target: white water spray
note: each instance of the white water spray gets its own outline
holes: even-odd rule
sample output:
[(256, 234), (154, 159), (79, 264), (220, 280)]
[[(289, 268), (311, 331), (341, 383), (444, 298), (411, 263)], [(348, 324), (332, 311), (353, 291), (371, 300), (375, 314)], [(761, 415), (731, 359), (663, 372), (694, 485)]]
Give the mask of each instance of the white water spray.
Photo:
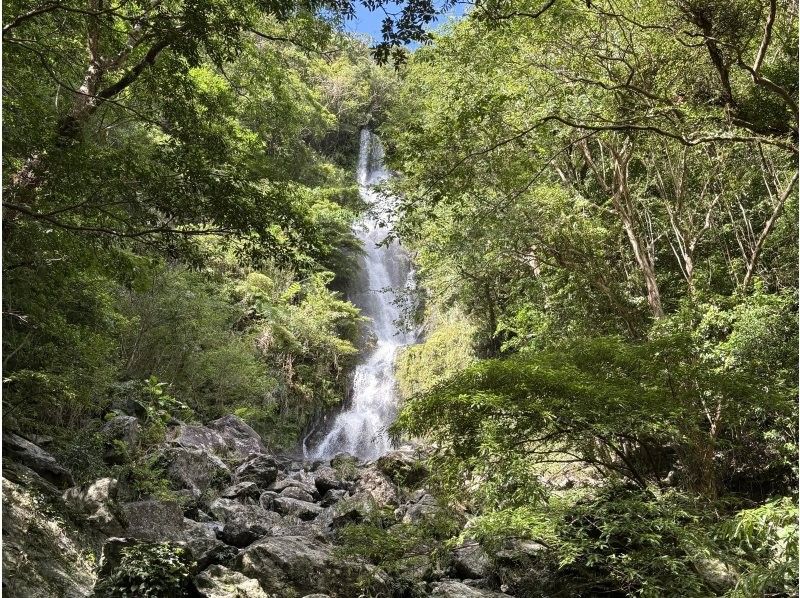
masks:
[(337, 415), (328, 432), (315, 448), (306, 451), (312, 458), (329, 459), (339, 453), (346, 452), (365, 460), (374, 459), (391, 450), (391, 443), (386, 430), (395, 418), (397, 410), (394, 370), (395, 357), (399, 348), (414, 341), (414, 335), (399, 329), (397, 323), (401, 316), (398, 304), (398, 292), (412, 283), (409, 258), (396, 241), (382, 244), (390, 230), (380, 225), (388, 219), (389, 211), (388, 201), (373, 190), (373, 186), (387, 179), (389, 175), (383, 164), (383, 150), (379, 140), (365, 128), (361, 133), (358, 172), (358, 181), (362, 198), (371, 206), (370, 213), (355, 230), (364, 248), (357, 287), (350, 298), (371, 321), (371, 329), (376, 341), (363, 363), (357, 366), (354, 379), (352, 401), (349, 407)]

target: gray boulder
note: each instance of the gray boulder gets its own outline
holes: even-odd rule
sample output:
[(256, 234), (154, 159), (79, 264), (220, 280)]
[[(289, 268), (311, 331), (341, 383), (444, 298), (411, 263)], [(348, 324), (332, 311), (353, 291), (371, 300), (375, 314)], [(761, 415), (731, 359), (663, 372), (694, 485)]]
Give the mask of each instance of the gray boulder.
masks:
[(396, 507), (400, 505), (398, 492), (393, 483), (372, 464), (361, 471), (355, 485), (352, 496), (348, 501), (361, 504), (364, 509), (368, 511), (377, 508), (382, 508), (392, 506)]
[[(8, 463), (3, 472), (2, 489), (2, 518), (3, 534), (2, 567), (3, 572), (2, 593), (10, 598), (51, 598), (55, 596), (73, 598), (91, 596), (94, 580), (94, 559), (89, 555), (93, 547), (92, 539), (72, 524), (70, 518), (51, 518), (42, 509), (43, 501), (57, 503), (60, 499), (60, 492), (30, 469), (18, 464)], [(13, 475), (15, 482), (8, 478), (10, 467), (16, 467)]]
[(59, 464), (51, 454), (29, 441), (11, 432), (3, 433), (3, 443), (4, 457), (9, 457), (20, 462), (38, 474), (47, 481), (62, 489), (68, 488), (76, 484), (70, 471)]
[(311, 495), (316, 498), (320, 495), (315, 484), (315, 480), (313, 476), (303, 471), (296, 471), (283, 478), (280, 478), (268, 486), (268, 490), (274, 491), (281, 494), (285, 489), (292, 487), (297, 488)]
[(347, 481), (343, 480), (338, 472), (329, 466), (321, 466), (314, 471), (314, 483), (320, 494), (323, 494), (329, 490), (334, 489), (347, 489), (349, 485)]
[(208, 428), (217, 431), (223, 438), (229, 450), (237, 455), (240, 459), (245, 460), (253, 454), (262, 453), (266, 453), (267, 450), (259, 434), (240, 418), (234, 415), (227, 415), (209, 423)]
[(233, 478), (235, 483), (250, 481), (255, 483), (260, 487), (265, 489), (277, 479), (278, 473), (278, 464), (274, 457), (262, 454), (258, 454), (250, 457), (235, 470)]
[(365, 580), (368, 585), (386, 587), (386, 578), (373, 567), (346, 560), (336, 556), (331, 546), (312, 537), (302, 536), (278, 536), (264, 538), (244, 550), (237, 559), (235, 568), (247, 576), (258, 580), (267, 592), (285, 596), (295, 593), (301, 595), (317, 592), (328, 592), (335, 596), (354, 596), (362, 593), (356, 587)]
[(246, 481), (235, 484), (224, 489), (219, 495), (223, 498), (245, 500), (249, 499), (258, 500), (261, 494), (261, 491), (255, 482)]
[(428, 493), (423, 493), (416, 500), (405, 507), (405, 511), (402, 517), (402, 522), (408, 524), (412, 524), (433, 518), (441, 511), (435, 498)]
[(263, 590), (257, 580), (249, 578), (242, 574), (219, 565), (213, 565), (195, 578), (195, 585), (200, 596), (204, 598), (271, 598)]
[(296, 517), (304, 521), (308, 521), (315, 518), (321, 513), (323, 509), (314, 503), (281, 495), (271, 500), (270, 509), (282, 515), (284, 515)]
[(344, 490), (333, 489), (327, 491), (320, 501), (320, 505), (324, 507), (329, 507), (334, 505), (344, 498), (348, 493)]
[(184, 537), (187, 548), (191, 551), (193, 558), (197, 564), (197, 570), (202, 570), (213, 564), (222, 564), (234, 558), (238, 551), (216, 538), (215, 526), (207, 523), (199, 523), (190, 519), (184, 519)]
[(452, 558), (451, 568), (453, 576), (460, 579), (478, 579), (486, 577), (491, 573), (491, 562), (488, 555), (478, 543), (466, 543), (453, 550), (451, 554)]
[(231, 472), (221, 459), (201, 449), (192, 449), (177, 447), (165, 449), (162, 453), (160, 460), (165, 463), (165, 471), (167, 476), (172, 482), (175, 489), (187, 489), (195, 496), (199, 496), (210, 488), (220, 489), (229, 484), (231, 477)]
[(256, 505), (243, 504), (233, 500), (221, 498), (214, 501), (211, 505), (211, 510), (214, 515), (222, 524), (218, 537), (222, 540), (234, 546), (242, 546), (250, 544), (256, 539), (272, 533), (274, 529), (293, 524), (298, 521), (294, 519), (285, 519), (276, 513)]
[(217, 455), (225, 455), (228, 451), (228, 446), (221, 434), (217, 431), (206, 426), (181, 424), (172, 429), (169, 433), (167, 441), (171, 444), (179, 447), (191, 449), (201, 449), (207, 452)]
[(62, 496), (65, 503), (72, 511), (81, 516), (92, 525), (104, 533), (112, 536), (121, 534), (123, 527), (117, 516), (116, 500), (117, 496), (117, 480), (110, 478), (102, 478), (94, 482), (71, 488), (65, 491)]
[(304, 490), (298, 487), (294, 486), (289, 486), (281, 492), (280, 496), (294, 499), (312, 503), (314, 502), (314, 498), (311, 494)]
[(140, 428), (138, 418), (127, 415), (119, 415), (108, 421), (102, 427), (100, 432), (104, 439), (105, 448), (104, 459), (108, 464), (119, 464), (127, 462), (135, 451), (137, 446)]
[(140, 418), (144, 418), (148, 415), (146, 407), (142, 402), (135, 398), (140, 391), (140, 382), (133, 380), (118, 385), (113, 394), (110, 407), (112, 411)]
[(440, 598), (508, 598), (508, 595), (500, 593), (468, 586), (458, 581), (444, 581), (432, 584), (433, 592), (429, 595)]
[(184, 540), (184, 519), (183, 512), (178, 503), (152, 500), (124, 503), (121, 506), (126, 524), (125, 535), (130, 538), (152, 541), (177, 540)]

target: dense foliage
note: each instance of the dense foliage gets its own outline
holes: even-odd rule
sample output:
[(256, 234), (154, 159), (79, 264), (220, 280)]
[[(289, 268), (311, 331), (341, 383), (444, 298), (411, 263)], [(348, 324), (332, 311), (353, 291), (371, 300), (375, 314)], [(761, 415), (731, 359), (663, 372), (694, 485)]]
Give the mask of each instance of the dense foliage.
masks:
[[(515, 2), (479, 6), (415, 53), (402, 73), (402, 87), (383, 130), (390, 162), (400, 175), (391, 187), (400, 199), (395, 223), (401, 237), (413, 248), (431, 313), (465, 314), (469, 323), (459, 329), (440, 316), (427, 342), (400, 357), (400, 381), (410, 397), (400, 416), (396, 430), (433, 441), (442, 496), (472, 516), (464, 537), (476, 538), (499, 555), (508, 542), (524, 537), (541, 547), (510, 568), (497, 563), (514, 595), (791, 595), (796, 592), (797, 310), (797, 12), (794, 2)], [(463, 361), (453, 362), (459, 346), (469, 350)]]
[(13, 15), (3, 32), (5, 65), (3, 326), (5, 415), (21, 429), (67, 435), (108, 410), (119, 382), (156, 378), (201, 421), (236, 411), (277, 444), (291, 444), (314, 413), (344, 398), (360, 320), (356, 309), (337, 294), (348, 284), (357, 247), (350, 225), (362, 209), (353, 177), (359, 129), (380, 116), (395, 79), (392, 69), (376, 67), (365, 43), (337, 34), (330, 23), (315, 16), (321, 5), (126, 5), (86, 10), (59, 4), (43, 9), (10, 3), (5, 11)]
[[(433, 451), (424, 490), (436, 494), (435, 518), (418, 521), (381, 509), (336, 532), (343, 550), (389, 572), (397, 595), (419, 595), (419, 579), (441, 578), (455, 546), (480, 544), (489, 554), (491, 583), (518, 596), (797, 596), (798, 160), (797, 4), (792, 0), (479, 0), (463, 19), (430, 36), (423, 29), (452, 0), (362, 0), (369, 9), (387, 9), (383, 41), (373, 48), (336, 30), (353, 12), (352, 1), (216, 0), (134, 2), (8, 0), (3, 31), (3, 393), (4, 425), (31, 437), (54, 436), (51, 450), (82, 482), (112, 474), (130, 499), (176, 497), (157, 454), (169, 425), (237, 414), (252, 425), (272, 448), (291, 446), (315, 415), (345, 399), (362, 335), (360, 312), (344, 298), (359, 250), (351, 225), (363, 210), (353, 175), (361, 127), (377, 128), (386, 146), (395, 203), (394, 232), (412, 252), (418, 271), (423, 341), (397, 357), (397, 381), (404, 403), (393, 433), (422, 439)], [(190, 573), (179, 547), (155, 544), (129, 548), (107, 589), (109, 595), (179, 595)], [(137, 446), (107, 445), (98, 429), (124, 406), (140, 410)], [(399, 47), (411, 39), (432, 41), (411, 51)]]

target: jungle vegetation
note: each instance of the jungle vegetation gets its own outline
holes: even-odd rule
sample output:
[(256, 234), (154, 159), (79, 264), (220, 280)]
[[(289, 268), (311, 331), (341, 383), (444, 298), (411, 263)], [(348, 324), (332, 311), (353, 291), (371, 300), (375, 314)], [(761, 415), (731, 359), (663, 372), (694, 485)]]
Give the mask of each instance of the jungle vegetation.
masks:
[[(85, 442), (121, 394), (137, 396), (144, 406), (202, 421), (234, 412), (255, 427), (274, 448), (291, 447), (314, 416), (344, 399), (358, 351), (361, 316), (344, 295), (358, 250), (351, 226), (363, 209), (353, 177), (361, 127), (378, 130), (395, 176), (384, 190), (398, 198), (393, 231), (413, 255), (423, 307), (416, 316), (425, 338), (400, 356), (396, 369), (403, 405), (394, 432), (433, 445), (432, 467), (438, 498), (470, 520), (460, 539), (431, 531), (437, 542), (476, 540), (496, 556), (510, 541), (529, 540), (542, 547), (523, 564), (528, 578), (512, 580), (519, 596), (792, 596), (797, 594), (798, 168), (797, 4), (790, 0), (476, 0), (463, 18), (428, 34), (434, 15), (454, 2), (402, 1), (375, 46), (339, 31), (355, 7), (346, 0), (5, 1), (3, 19), (3, 417), (17, 429), (55, 437), (55, 451), (91, 479)], [(392, 544), (380, 553), (401, 557), (431, 543), (418, 529), (388, 541), (377, 527), (359, 537)]]

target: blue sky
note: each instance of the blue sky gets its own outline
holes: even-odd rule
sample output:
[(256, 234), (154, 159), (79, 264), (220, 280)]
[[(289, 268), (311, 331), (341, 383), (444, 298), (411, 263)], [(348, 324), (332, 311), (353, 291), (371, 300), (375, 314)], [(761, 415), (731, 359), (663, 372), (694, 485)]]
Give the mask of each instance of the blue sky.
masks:
[[(355, 19), (348, 21), (344, 24), (344, 29), (349, 32), (356, 33), (364, 33), (370, 35), (378, 42), (381, 38), (381, 23), (385, 15), (383, 11), (379, 9), (373, 12), (370, 11), (356, 1), (356, 15)], [(446, 22), (449, 16), (463, 16), (465, 5), (459, 2), (447, 15), (444, 15), (438, 19), (437, 23), (432, 24), (432, 29), (442, 23)]]

